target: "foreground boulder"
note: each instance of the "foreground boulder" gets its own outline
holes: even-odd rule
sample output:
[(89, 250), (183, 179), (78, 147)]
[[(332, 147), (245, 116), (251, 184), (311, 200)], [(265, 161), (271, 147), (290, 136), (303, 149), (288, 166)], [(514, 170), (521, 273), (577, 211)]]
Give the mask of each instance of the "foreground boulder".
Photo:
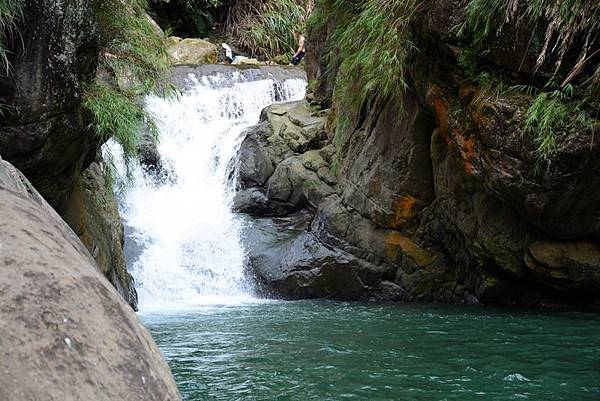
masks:
[(77, 237), (33, 188), (20, 172), (5, 161), (0, 161), (0, 236), (2, 240), (0, 251), (0, 271), (2, 278), (0, 285), (0, 356), (0, 399), (25, 401), (42, 400), (63, 401), (102, 400), (177, 401), (180, 397), (168, 367), (151, 337), (130, 308), (100, 272), (94, 260)]

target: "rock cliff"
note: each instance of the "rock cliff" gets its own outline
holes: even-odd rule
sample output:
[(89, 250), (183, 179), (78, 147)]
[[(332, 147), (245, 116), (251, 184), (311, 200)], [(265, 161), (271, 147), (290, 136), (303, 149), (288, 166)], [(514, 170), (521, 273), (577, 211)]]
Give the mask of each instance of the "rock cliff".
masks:
[(94, 160), (99, 142), (93, 131), (91, 116), (82, 108), (81, 99), (84, 86), (94, 78), (99, 54), (99, 30), (91, 1), (78, 0), (65, 5), (60, 1), (26, 1), (19, 34), (10, 45), (12, 69), (8, 75), (0, 75), (0, 102), (8, 106), (0, 121), (0, 156), (13, 164), (27, 176), (42, 195), (56, 210), (61, 208), (72, 190), (79, 174)]
[[(318, 2), (316, 12), (325, 17), (321, 24), (311, 27), (306, 67), (312, 91), (307, 102), (271, 107), (264, 111), (260, 124), (248, 132), (240, 153), (239, 191), (235, 203), (235, 209), (258, 216), (257, 230), (249, 235), (252, 269), (266, 290), (289, 298), (326, 297), (348, 299), (379, 299), (522, 305), (553, 305), (557, 303), (599, 304), (600, 266), (598, 187), (600, 146), (594, 136), (600, 122), (592, 120), (593, 129), (572, 128), (561, 137), (551, 162), (540, 170), (535, 141), (523, 129), (532, 98), (529, 94), (510, 92), (494, 95), (469, 76), (459, 59), (467, 50), (452, 32), (464, 18), (464, 5), (461, 1), (436, 0), (419, 7), (410, 30), (419, 54), (410, 58), (405, 79), (409, 90), (398, 89), (393, 97), (371, 93), (364, 102), (352, 107), (335, 100), (336, 76), (342, 60), (332, 38), (341, 17), (328, 8), (329, 1)], [(534, 81), (535, 58), (519, 35), (503, 35), (481, 62), (520, 82)], [(341, 106), (350, 118), (344, 125), (337, 124)]]
[(82, 105), (83, 90), (95, 78), (100, 49), (98, 20), (91, 1), (77, 1), (66, 4), (54, 1), (24, 1), (23, 17), (18, 23), (19, 32), (7, 45), (11, 68), (0, 72), (0, 103), (3, 107), (0, 117), (0, 156), (16, 166), (42, 195), (65, 219), (82, 239), (102, 270), (128, 302), (135, 308), (137, 303), (132, 279), (127, 272), (122, 252), (123, 230), (115, 203), (107, 193), (101, 171), (96, 167), (87, 169), (97, 157), (102, 142), (94, 130), (93, 117)]

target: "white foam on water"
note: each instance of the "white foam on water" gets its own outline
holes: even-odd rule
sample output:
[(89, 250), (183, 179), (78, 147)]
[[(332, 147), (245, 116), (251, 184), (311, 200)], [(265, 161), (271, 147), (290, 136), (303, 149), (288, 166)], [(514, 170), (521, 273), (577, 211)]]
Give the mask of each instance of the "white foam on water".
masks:
[(121, 200), (122, 216), (132, 232), (128, 240), (134, 242), (142, 249), (138, 259), (129, 263), (139, 296), (139, 311), (188, 309), (203, 305), (230, 305), (256, 301), (244, 279), (245, 252), (240, 241), (242, 222), (231, 210), (230, 206), (234, 191), (231, 178), (233, 162), (242, 140), (245, 129), (257, 123), (262, 109), (275, 102), (298, 100), (305, 96), (305, 80), (293, 79), (277, 82), (271, 79), (243, 82), (241, 75), (232, 80), (230, 76), (216, 75), (197, 78), (191, 75), (189, 87), (177, 102), (149, 96), (146, 107), (159, 121), (160, 142), (157, 149), (175, 180), (158, 185), (145, 176), (139, 167), (134, 173), (134, 183)]

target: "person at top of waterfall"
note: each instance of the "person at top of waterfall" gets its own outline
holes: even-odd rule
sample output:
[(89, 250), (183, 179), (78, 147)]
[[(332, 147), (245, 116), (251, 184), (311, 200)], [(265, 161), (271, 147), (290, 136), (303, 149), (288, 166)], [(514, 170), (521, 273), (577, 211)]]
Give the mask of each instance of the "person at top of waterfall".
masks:
[(290, 64), (294, 65), (298, 65), (301, 62), (305, 55), (305, 38), (301, 33), (297, 32), (295, 34), (296, 38), (298, 41), (298, 48), (291, 61)]
[(234, 62), (235, 58), (232, 51), (231, 47), (225, 43), (222, 43), (223, 50), (224, 48), (225, 50), (225, 57), (228, 62), (230, 64)]

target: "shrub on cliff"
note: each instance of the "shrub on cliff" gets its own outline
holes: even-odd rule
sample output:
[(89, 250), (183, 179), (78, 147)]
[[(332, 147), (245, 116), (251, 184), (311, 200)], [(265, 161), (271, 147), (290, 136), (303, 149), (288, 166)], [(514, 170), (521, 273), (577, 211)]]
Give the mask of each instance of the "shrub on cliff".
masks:
[(597, 118), (600, 110), (600, 66), (598, 62), (600, 55), (600, 2), (583, 0), (471, 0), (466, 5), (464, 22), (460, 25), (459, 34), (467, 43), (468, 49), (467, 54), (472, 54), (470, 62), (463, 62), (466, 71), (476, 78), (481, 72), (476, 69), (476, 60), (483, 58), (508, 25), (523, 25), (530, 33), (530, 39), (525, 51), (535, 53), (536, 59), (534, 73), (541, 84), (521, 84), (508, 87), (506, 91), (517, 91), (524, 92), (533, 98), (527, 111), (524, 126), (524, 133), (532, 136), (538, 160), (538, 169), (549, 163), (558, 149), (558, 136), (579, 129), (593, 131), (593, 115)]
[(248, 1), (236, 1), (228, 10), (224, 28), (232, 43), (248, 52), (253, 56), (271, 59), (281, 55), (291, 56), (296, 50), (297, 42), (294, 36), (294, 31), (302, 31), (306, 18), (312, 9), (314, 0), (269, 0), (265, 1), (255, 0)]
[[(84, 106), (94, 114), (96, 134), (104, 141), (112, 138), (123, 148), (123, 156), (128, 176), (132, 164), (137, 158), (136, 144), (142, 129), (148, 129), (156, 135), (154, 119), (143, 107), (143, 96), (152, 93), (171, 95), (176, 93), (175, 87), (168, 83), (169, 65), (164, 43), (164, 36), (151, 19), (146, 14), (147, 0), (95, 0), (95, 7), (101, 29), (101, 45), (102, 51), (99, 61), (99, 74), (95, 81), (87, 87), (84, 96)], [(108, 178), (112, 177), (115, 170), (108, 162)]]

